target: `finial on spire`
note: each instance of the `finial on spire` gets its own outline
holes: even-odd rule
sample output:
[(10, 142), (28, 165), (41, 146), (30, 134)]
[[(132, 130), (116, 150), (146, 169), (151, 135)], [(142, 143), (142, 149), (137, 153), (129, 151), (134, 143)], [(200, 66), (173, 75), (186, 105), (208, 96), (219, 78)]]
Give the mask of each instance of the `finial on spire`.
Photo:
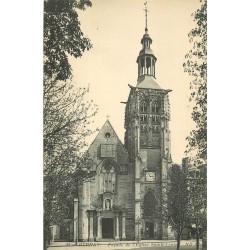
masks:
[(147, 12), (149, 12), (147, 9), (147, 1), (143, 4), (145, 5), (145, 9), (143, 9), (145, 12), (146, 23), (145, 32), (147, 33), (148, 30), (147, 25)]
[(110, 116), (109, 115), (106, 116), (107, 118), (108, 121)]

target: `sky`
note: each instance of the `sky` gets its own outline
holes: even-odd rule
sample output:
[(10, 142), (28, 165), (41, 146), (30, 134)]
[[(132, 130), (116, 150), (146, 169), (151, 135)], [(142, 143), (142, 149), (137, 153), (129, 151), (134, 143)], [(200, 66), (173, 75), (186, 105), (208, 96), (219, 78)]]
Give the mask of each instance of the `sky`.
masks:
[[(124, 121), (125, 105), (120, 101), (127, 101), (130, 89), (128, 85), (136, 86), (137, 80), (137, 67), (136, 60), (141, 48), (140, 41), (144, 33), (145, 23), (144, 0), (92, 0), (92, 7), (84, 11), (79, 12), (79, 19), (84, 35), (91, 39), (93, 46), (91, 50), (84, 52), (83, 56), (77, 59), (71, 58), (70, 61), (73, 71), (73, 80), (77, 86), (85, 87), (90, 83), (90, 97), (99, 106), (99, 111), (95, 118), (95, 122), (92, 128), (101, 128), (107, 119), (107, 115), (119, 138), (124, 142)], [(169, 93), (171, 112), (170, 131), (171, 129), (171, 149), (172, 159), (174, 163), (181, 163), (187, 142), (185, 140), (194, 125), (191, 118), (192, 106), (189, 101), (190, 96), (190, 92), (189, 88), (191, 79), (184, 71), (182, 66), (185, 60), (185, 55), (192, 47), (188, 38), (188, 34), (195, 25), (191, 14), (199, 8), (200, 4), (199, 0), (148, 0), (148, 32), (153, 41), (151, 47), (157, 57), (156, 68), (156, 82), (164, 89), (171, 89), (172, 93)], [(90, 143), (95, 138), (96, 133), (86, 140)]]

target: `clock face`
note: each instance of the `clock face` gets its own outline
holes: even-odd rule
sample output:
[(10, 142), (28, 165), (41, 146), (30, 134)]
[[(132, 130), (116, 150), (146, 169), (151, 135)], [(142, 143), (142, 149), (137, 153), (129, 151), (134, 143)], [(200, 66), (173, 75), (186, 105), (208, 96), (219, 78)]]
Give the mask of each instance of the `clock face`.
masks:
[(150, 181), (151, 182), (155, 181), (155, 172), (146, 172), (146, 181)]

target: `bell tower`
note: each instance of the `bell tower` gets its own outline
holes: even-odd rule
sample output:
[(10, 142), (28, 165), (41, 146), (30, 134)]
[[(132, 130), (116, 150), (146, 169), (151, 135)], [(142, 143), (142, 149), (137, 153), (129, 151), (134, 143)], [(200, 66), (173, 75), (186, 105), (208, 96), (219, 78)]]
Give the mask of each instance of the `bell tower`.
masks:
[(153, 41), (149, 35), (148, 32), (147, 21), (147, 17), (148, 9), (147, 11), (147, 6), (145, 3), (145, 10), (144, 8), (145, 14), (146, 25), (145, 28), (145, 33), (142, 38), (141, 40), (142, 48), (137, 58), (138, 70), (138, 77), (137, 81), (139, 82), (144, 80), (146, 76), (147, 77), (151, 77), (155, 78), (155, 64), (157, 59), (154, 54), (150, 47), (151, 47), (152, 41)]
[(147, 22), (147, 12), (148, 12), (147, 8), (145, 8), (146, 20), (145, 34), (143, 36), (141, 40), (142, 48), (137, 58), (138, 70), (138, 80), (140, 80), (145, 76), (151, 76), (155, 78), (155, 63), (157, 59), (154, 54), (150, 47), (152, 43), (152, 39), (150, 37), (148, 33)]
[(129, 85), (130, 93), (126, 103), (125, 116), (125, 146), (128, 150), (129, 160), (133, 167), (134, 189), (134, 217), (135, 223), (134, 234), (135, 240), (140, 239), (162, 239), (167, 237), (167, 227), (161, 219), (160, 215), (154, 212), (158, 210), (156, 206), (160, 206), (162, 191), (162, 187), (166, 179), (167, 171), (171, 164), (171, 150), (169, 125), (170, 117), (170, 111), (169, 98), (168, 94), (171, 90), (162, 89), (156, 81), (155, 66), (157, 59), (151, 48), (152, 40), (148, 34), (147, 19), (147, 5), (145, 4), (145, 11), (146, 23), (145, 32), (141, 40), (142, 48), (138, 56), (136, 61), (138, 65), (138, 75), (136, 87)]

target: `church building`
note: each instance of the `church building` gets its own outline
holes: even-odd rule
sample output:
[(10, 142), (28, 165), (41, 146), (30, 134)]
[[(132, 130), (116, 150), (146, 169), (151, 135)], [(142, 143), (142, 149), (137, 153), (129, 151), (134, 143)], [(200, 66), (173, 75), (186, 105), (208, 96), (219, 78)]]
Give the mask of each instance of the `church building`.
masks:
[(156, 64), (157, 58), (151, 48), (152, 40), (149, 34), (146, 21), (145, 32), (141, 40), (142, 47), (137, 58), (138, 72), (137, 84), (133, 86), (129, 85), (130, 91), (126, 104), (125, 113), (125, 130), (124, 145), (119, 139), (108, 118), (88, 150), (89, 154), (93, 161), (91, 172), (95, 173), (95, 178), (78, 184), (78, 198), (74, 200), (74, 219), (71, 224), (70, 233), (72, 240), (85, 241), (160, 239), (169, 239), (174, 236), (171, 229), (156, 212), (160, 206), (162, 192), (162, 188), (166, 180), (166, 175), (172, 163), (169, 123), (170, 119), (170, 107), (168, 93), (172, 91), (168, 89), (162, 89), (156, 81)]

